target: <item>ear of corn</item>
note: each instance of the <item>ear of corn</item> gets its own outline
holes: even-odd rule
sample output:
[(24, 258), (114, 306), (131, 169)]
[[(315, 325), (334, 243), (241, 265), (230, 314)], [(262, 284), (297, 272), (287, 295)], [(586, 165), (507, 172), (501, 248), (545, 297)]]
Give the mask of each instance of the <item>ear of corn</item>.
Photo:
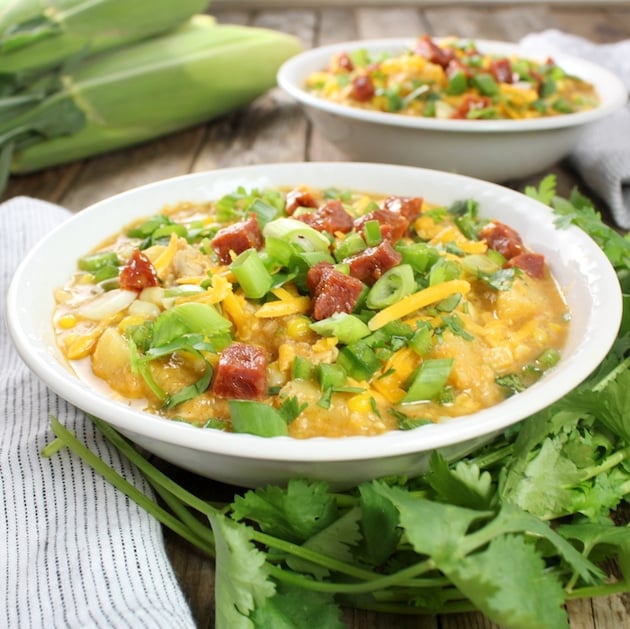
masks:
[(137, 143), (197, 124), (247, 104), (274, 85), (276, 72), (282, 62), (300, 50), (297, 38), (276, 31), (235, 25), (217, 25), (207, 15), (197, 15), (173, 32), (86, 60), (70, 75), (63, 77), (63, 88), (36, 106), (0, 124), (0, 153), (14, 150), (10, 171), (17, 173), (35, 170)]
[(121, 46), (164, 32), (184, 22), (197, 13), (203, 12), (209, 4), (209, 0), (1, 0), (7, 5), (0, 7), (0, 66), (2, 73), (24, 73), (53, 67), (76, 55), (90, 55)]

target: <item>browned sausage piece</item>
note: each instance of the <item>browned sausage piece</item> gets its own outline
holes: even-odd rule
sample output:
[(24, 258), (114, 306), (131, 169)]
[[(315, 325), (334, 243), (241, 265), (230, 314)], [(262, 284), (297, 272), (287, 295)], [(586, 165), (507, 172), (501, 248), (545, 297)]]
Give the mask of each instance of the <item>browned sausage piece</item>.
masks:
[(387, 209), (377, 209), (356, 219), (354, 222), (355, 229), (361, 233), (366, 222), (373, 220), (379, 221), (381, 229), (381, 235), (384, 240), (397, 241), (405, 235), (409, 226), (409, 221), (405, 216), (398, 212)]
[(351, 97), (358, 102), (364, 102), (369, 100), (375, 95), (375, 88), (371, 78), (366, 75), (359, 75), (352, 80), (351, 89)]
[(521, 269), (531, 277), (537, 279), (542, 279), (544, 275), (545, 263), (545, 259), (542, 254), (532, 253), (522, 253), (513, 257), (508, 261), (507, 266), (515, 267)]
[(287, 215), (291, 217), (297, 208), (302, 207), (308, 207), (317, 208), (317, 202), (311, 193), (300, 188), (296, 188), (287, 193), (286, 198), (285, 210)]
[(513, 74), (510, 60), (506, 58), (493, 60), (490, 65), (490, 70), (496, 80), (502, 83), (513, 83)]
[(264, 398), (267, 393), (267, 377), (266, 373), (267, 359), (265, 352), (261, 347), (243, 343), (235, 342), (223, 350), (216, 367), (212, 387), (213, 394), (221, 398), (250, 400)]
[(385, 240), (375, 247), (370, 247), (359, 253), (344, 260), (349, 265), (350, 275), (371, 286), (381, 277), (383, 273), (399, 263), (402, 258), (401, 254), (393, 248), (389, 240)]
[(519, 234), (512, 228), (498, 221), (493, 221), (482, 228), (479, 234), (480, 238), (485, 241), (489, 248), (493, 249), (501, 254), (508, 260), (524, 252), (524, 248), (522, 240)]
[(432, 63), (439, 65), (446, 68), (451, 60), (455, 57), (455, 53), (451, 50), (442, 48), (435, 43), (430, 36), (424, 34), (416, 43), (414, 50), (415, 53), (427, 59)]
[(353, 219), (344, 208), (340, 200), (330, 200), (325, 203), (314, 212), (310, 212), (296, 216), (295, 218), (299, 219), (320, 232), (325, 231), (331, 234), (335, 234), (336, 232), (347, 233), (353, 229), (354, 225)]
[(329, 317), (336, 313), (351, 313), (356, 305), (363, 289), (363, 285), (360, 280), (345, 274), (335, 269), (332, 264), (324, 262), (315, 265), (310, 268), (307, 274), (307, 282), (312, 300), (312, 317), (316, 320), (321, 320)]
[(237, 255), (248, 249), (252, 248), (259, 249), (263, 244), (263, 237), (258, 222), (254, 216), (247, 220), (236, 223), (219, 230), (212, 240), (211, 244), (223, 264), (229, 264), (232, 260), (230, 252), (233, 251)]
[(390, 196), (383, 201), (382, 208), (401, 215), (407, 219), (411, 223), (421, 215), (424, 201), (422, 197), (412, 197)]

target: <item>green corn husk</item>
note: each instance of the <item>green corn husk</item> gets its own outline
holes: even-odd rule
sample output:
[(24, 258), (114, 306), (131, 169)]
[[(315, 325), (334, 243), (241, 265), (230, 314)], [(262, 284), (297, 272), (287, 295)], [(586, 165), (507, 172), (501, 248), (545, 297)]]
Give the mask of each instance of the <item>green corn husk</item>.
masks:
[(29, 73), (54, 67), (75, 56), (91, 55), (135, 42), (150, 36), (162, 33), (181, 24), (197, 13), (201, 13), (207, 9), (210, 0), (0, 0), (0, 73), (5, 74)]
[(266, 29), (232, 25), (217, 25), (206, 15), (197, 15), (182, 27), (168, 34), (87, 60), (70, 75), (62, 77), (63, 89), (19, 115), (0, 123), (0, 163), (9, 164), (12, 173), (29, 172), (134, 144), (203, 122), (247, 104), (276, 84), (276, 71), (283, 62), (301, 50), (300, 42), (290, 35)]

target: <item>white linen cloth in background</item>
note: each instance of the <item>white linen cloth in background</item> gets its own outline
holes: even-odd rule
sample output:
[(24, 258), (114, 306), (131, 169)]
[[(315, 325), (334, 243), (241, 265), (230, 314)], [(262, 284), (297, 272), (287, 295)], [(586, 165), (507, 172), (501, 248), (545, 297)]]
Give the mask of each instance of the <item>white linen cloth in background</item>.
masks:
[(13, 347), (6, 328), (6, 291), (15, 269), (31, 246), (71, 214), (58, 206), (20, 196), (0, 205), (0, 504), (0, 624), (6, 629), (72, 629), (76, 628), (131, 629), (186, 629), (195, 625), (165, 551), (161, 529), (157, 521), (93, 471), (67, 449), (46, 460), (40, 456), (40, 450), (55, 437), (49, 427), (49, 415), (55, 415), (91, 449), (144, 492), (148, 487), (142, 476), (103, 439), (83, 413), (54, 395), (28, 370)]
[[(630, 102), (625, 107), (589, 127), (585, 132), (578, 146), (570, 156), (570, 160), (583, 179), (607, 204), (616, 223), (622, 228), (630, 229)], [(630, 39), (610, 44), (595, 44), (583, 38), (556, 30), (551, 29), (540, 33), (531, 34), (520, 40), (524, 50), (546, 50), (552, 55), (562, 53), (586, 59), (615, 73), (624, 83), (626, 89), (630, 94)], [(583, 194), (589, 194), (587, 190), (582, 190)]]

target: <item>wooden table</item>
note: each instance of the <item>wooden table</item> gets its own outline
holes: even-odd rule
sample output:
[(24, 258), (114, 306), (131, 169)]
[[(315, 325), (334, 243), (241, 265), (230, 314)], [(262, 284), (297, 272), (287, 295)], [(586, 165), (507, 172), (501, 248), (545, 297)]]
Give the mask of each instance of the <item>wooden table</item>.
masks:
[[(137, 147), (29, 175), (13, 178), (3, 198), (26, 195), (58, 203), (75, 211), (106, 197), (138, 185), (177, 175), (222, 167), (260, 163), (340, 159), (339, 153), (312, 129), (302, 113), (288, 97), (275, 88), (246, 109), (204, 125)], [(611, 42), (630, 37), (630, 4), (617, 2), (541, 4), (464, 3), (430, 2), (382, 2), (380, 9), (373, 1), (361, 6), (334, 6), (329, 2), (310, 4), (321, 8), (299, 8), (288, 0), (285, 7), (262, 9), (233, 8), (247, 4), (215, 1), (211, 11), (221, 23), (238, 23), (272, 28), (298, 35), (305, 47), (353, 39), (389, 36), (416, 36), (423, 33), (516, 41), (528, 33), (555, 27), (586, 37), (596, 42)], [(213, 627), (213, 565), (180, 540), (166, 532), (167, 547), (175, 569), (200, 627)], [(494, 626), (478, 614), (465, 614), (442, 617), (398, 617), (348, 610), (345, 615), (346, 626), (356, 628), (488, 628)], [(571, 602), (569, 608), (572, 629), (619, 629), (630, 626), (630, 595)], [(553, 170), (558, 176), (560, 194), (565, 194), (577, 184), (585, 194), (592, 195), (569, 165), (561, 162)], [(209, 487), (209, 481), (179, 472), (180, 479), (192, 488)], [(538, 183), (540, 176), (506, 184), (521, 191), (526, 184)], [(216, 485), (215, 492), (225, 494), (228, 488)]]

